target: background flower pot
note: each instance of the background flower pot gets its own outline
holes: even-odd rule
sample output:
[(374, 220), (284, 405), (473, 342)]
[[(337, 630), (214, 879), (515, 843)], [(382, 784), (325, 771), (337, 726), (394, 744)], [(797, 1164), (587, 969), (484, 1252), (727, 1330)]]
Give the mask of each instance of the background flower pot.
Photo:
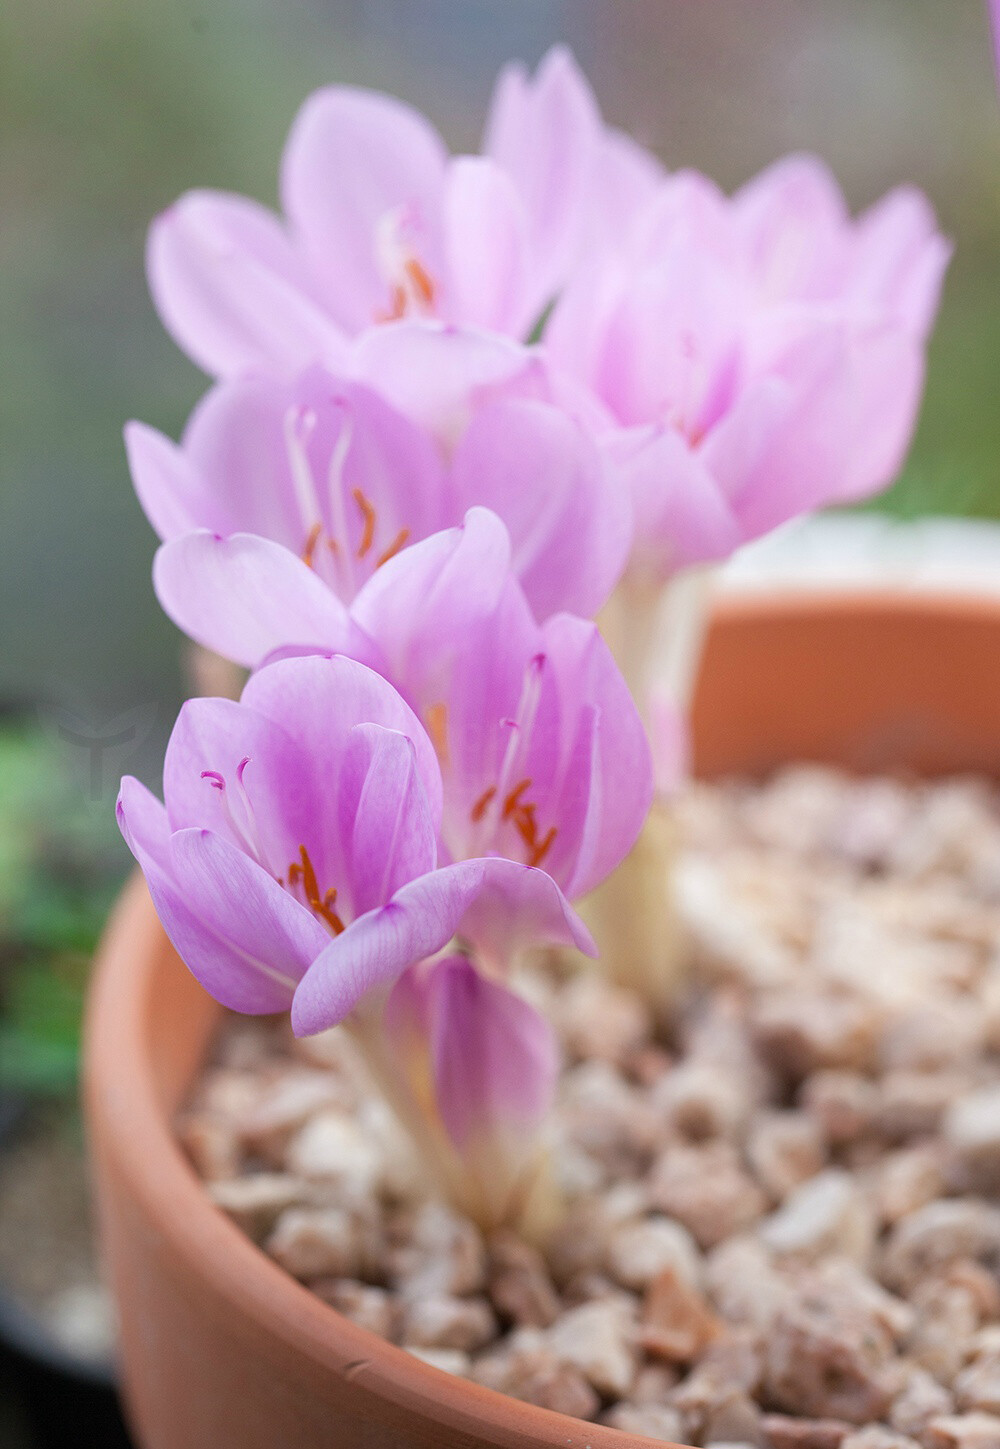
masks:
[[(87, 1051), (87, 1105), (106, 1253), (122, 1313), (124, 1379), (143, 1449), (394, 1449), (630, 1449), (644, 1440), (528, 1406), (441, 1373), (344, 1320), (260, 1253), (208, 1200), (173, 1139), (171, 1119), (205, 1050), (219, 1010), (173, 956), (138, 877), (127, 890), (108, 928), (90, 1010)], [(813, 759), (864, 771), (894, 769), (923, 772), (997, 771), (1000, 766), (1000, 605), (951, 600), (933, 601), (877, 596), (775, 598), (720, 605), (712, 625), (694, 709), (695, 760), (698, 773), (760, 772), (787, 760)]]

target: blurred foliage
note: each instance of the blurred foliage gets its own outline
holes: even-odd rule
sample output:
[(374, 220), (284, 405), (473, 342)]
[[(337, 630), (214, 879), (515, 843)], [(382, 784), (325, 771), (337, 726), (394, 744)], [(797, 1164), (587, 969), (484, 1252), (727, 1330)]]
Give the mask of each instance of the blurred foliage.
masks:
[(40, 724), (22, 721), (0, 726), (0, 1090), (58, 1095), (71, 1091), (75, 1085), (83, 1001), (91, 957), (112, 900), (121, 883), (124, 861), (112, 813), (104, 803), (98, 809), (88, 803), (70, 775), (64, 753)]

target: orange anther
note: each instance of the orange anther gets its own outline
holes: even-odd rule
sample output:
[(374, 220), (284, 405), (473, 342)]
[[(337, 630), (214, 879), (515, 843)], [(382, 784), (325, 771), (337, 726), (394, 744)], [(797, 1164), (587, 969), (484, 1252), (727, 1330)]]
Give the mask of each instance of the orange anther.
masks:
[(301, 879), (307, 903), (314, 914), (321, 918), (335, 935), (341, 934), (345, 929), (344, 923), (333, 909), (337, 896), (337, 890), (331, 887), (321, 897), (315, 871), (305, 845), (300, 845), (300, 854), (301, 864), (294, 862), (288, 867), (289, 884), (293, 886)]
[(446, 762), (449, 754), (447, 704), (442, 701), (428, 707), (426, 714), (426, 723), (428, 732), (440, 761)]
[(309, 568), (313, 568), (314, 553), (322, 531), (322, 524), (317, 522), (310, 529), (302, 555), (302, 560)]
[(410, 535), (410, 529), (403, 527), (391, 544), (378, 558), (376, 562), (376, 568), (380, 567), (398, 553), (405, 545)]
[(471, 810), (471, 818), (474, 823), (479, 823), (485, 814), (490, 803), (496, 795), (497, 791), (496, 786), (489, 786), (476, 801)]
[(357, 552), (357, 558), (363, 558), (371, 548), (374, 538), (374, 534), (377, 517), (376, 510), (360, 488), (354, 488), (353, 496), (361, 512), (363, 519), (363, 533)]
[(503, 811), (503, 818), (508, 819), (521, 808), (521, 797), (532, 784), (530, 777), (521, 780), (507, 796), (504, 802)]
[(434, 282), (417, 258), (411, 257), (405, 261), (404, 270), (419, 299), (428, 309), (434, 305), (436, 290)]

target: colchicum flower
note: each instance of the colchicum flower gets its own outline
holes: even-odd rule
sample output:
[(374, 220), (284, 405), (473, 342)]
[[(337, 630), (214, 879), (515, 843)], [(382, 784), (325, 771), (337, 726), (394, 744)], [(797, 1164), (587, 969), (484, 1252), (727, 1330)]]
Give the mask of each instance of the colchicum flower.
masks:
[(339, 367), (350, 339), (373, 325), (405, 318), (432, 319), (526, 339), (562, 285), (587, 238), (621, 223), (622, 208), (646, 193), (657, 168), (625, 139), (603, 129), (591, 91), (568, 52), (556, 47), (543, 61), (533, 81), (515, 66), (499, 77), (481, 156), (449, 157), (441, 137), (424, 117), (396, 98), (349, 87), (320, 89), (305, 102), (291, 130), (282, 163), (280, 188), (285, 220), (247, 198), (207, 191), (189, 192), (157, 219), (150, 232), (147, 259), (150, 286), (163, 322), (180, 345), (209, 373), (222, 377), (262, 367), (294, 373), (317, 359)]
[(449, 860), (499, 855), (546, 869), (571, 899), (587, 894), (621, 861), (637, 837), (652, 796), (652, 768), (645, 733), (634, 702), (595, 624), (559, 613), (539, 626), (512, 571), (508, 533), (494, 513), (475, 507), (461, 528), (447, 530), (397, 554), (370, 577), (348, 610), (328, 591), (322, 620), (312, 610), (316, 578), (305, 568), (278, 576), (269, 567), (276, 546), (248, 535), (221, 538), (206, 532), (185, 536), (160, 549), (155, 573), (158, 595), (168, 614), (199, 643), (254, 663), (263, 650), (353, 652), (384, 674), (414, 709), (434, 742), (444, 782), (441, 842)]
[(852, 222), (836, 182), (820, 161), (792, 156), (764, 172), (729, 200), (705, 177), (683, 172), (663, 181), (612, 245), (577, 271), (561, 294), (544, 337), (552, 366), (588, 388), (606, 409), (603, 440), (630, 480), (635, 515), (632, 569), (662, 579), (686, 565), (724, 557), (739, 545), (816, 506), (858, 500), (887, 485), (899, 469), (911, 437), (923, 383), (925, 347), (950, 250), (923, 195), (902, 187)]
[[(338, 378), (316, 366), (290, 381), (259, 375), (227, 381), (212, 388), (190, 418), (181, 447), (141, 423), (128, 424), (125, 437), (136, 491), (160, 539), (172, 541), (201, 528), (220, 535), (247, 533), (269, 541), (268, 575), (254, 575), (259, 587), (279, 596), (287, 590), (310, 598), (318, 625), (338, 600), (349, 605), (372, 574), (403, 548), (461, 520), (474, 503), (490, 507), (505, 520), (513, 540), (513, 566), (539, 619), (564, 609), (590, 617), (603, 605), (622, 571), (630, 541), (630, 517), (597, 445), (580, 424), (549, 403), (502, 388), (467, 406), (471, 417), (451, 449), (364, 383)], [(453, 350), (456, 339), (425, 337), (425, 367)], [(408, 342), (397, 331), (382, 349), (393, 355)], [(273, 642), (240, 656), (240, 662), (254, 665)]]
[(540, 870), (499, 857), (441, 863), (437, 841), (443, 786), (433, 745), (411, 710), (385, 680), (352, 659), (314, 657), (277, 662), (250, 678), (240, 701), (191, 700), (181, 711), (166, 752), (163, 805), (133, 778), (125, 777), (118, 803), (120, 829), (144, 871), (157, 912), (180, 955), (209, 992), (230, 1009), (252, 1014), (290, 1010), (298, 1034), (313, 1034), (380, 1000), (407, 967), (441, 950), (454, 937), (489, 942), (492, 960), (502, 967), (521, 943), (550, 941), (592, 949), (586, 932), (550, 877)]

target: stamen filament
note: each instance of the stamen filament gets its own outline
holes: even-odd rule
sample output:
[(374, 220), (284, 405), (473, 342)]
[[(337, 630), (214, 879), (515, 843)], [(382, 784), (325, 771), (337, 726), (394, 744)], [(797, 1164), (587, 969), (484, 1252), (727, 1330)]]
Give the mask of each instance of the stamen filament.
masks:
[(355, 487), (352, 494), (361, 512), (363, 520), (363, 530), (362, 537), (357, 550), (357, 558), (362, 559), (370, 550), (374, 540), (374, 534), (377, 517), (375, 508), (360, 488)]
[(379, 568), (397, 554), (405, 545), (410, 536), (411, 529), (404, 527), (399, 532), (390, 546), (377, 558), (375, 567)]

